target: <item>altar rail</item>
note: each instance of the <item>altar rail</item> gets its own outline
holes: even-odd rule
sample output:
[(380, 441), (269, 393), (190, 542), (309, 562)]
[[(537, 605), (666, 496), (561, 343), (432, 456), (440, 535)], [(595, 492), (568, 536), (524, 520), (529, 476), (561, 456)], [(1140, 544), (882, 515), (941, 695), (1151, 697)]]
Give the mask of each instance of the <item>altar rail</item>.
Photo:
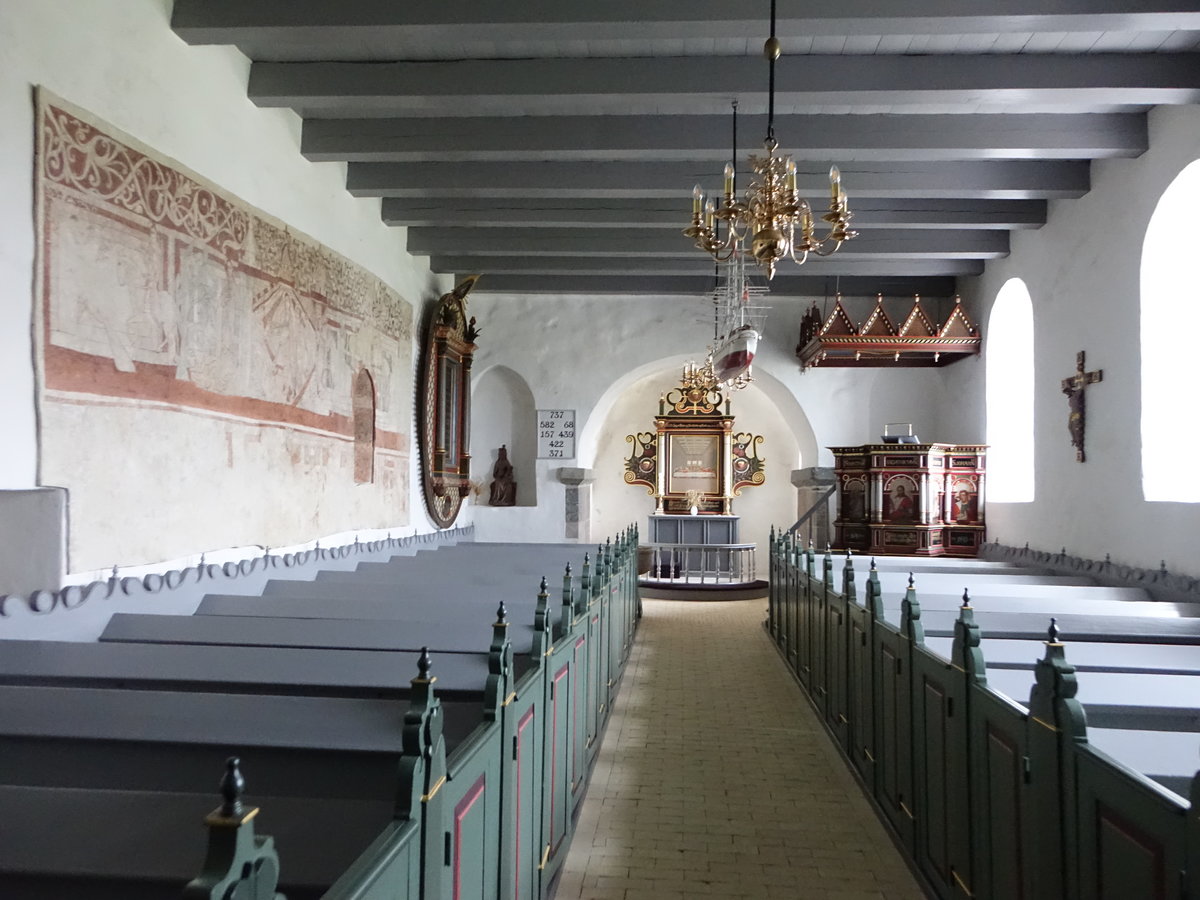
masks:
[(845, 560), (840, 591), (835, 587), (833, 558), (802, 549), (794, 538), (771, 536), (768, 632), (902, 845), (940, 898), (1031, 898), (1035, 900), (1111, 900), (1200, 897), (1200, 774), (1191, 781), (1189, 807), (1169, 791), (1090, 746), (1074, 668), (1068, 661), (1069, 647), (1050, 633), (1027, 710), (988, 687), (979, 630), (969, 605), (959, 611), (949, 662), (926, 648), (918, 595), (910, 583), (899, 628), (884, 620), (877, 574), (872, 570), (862, 604), (856, 597), (851, 558)]
[(756, 544), (722, 544), (716, 545), (659, 543), (648, 545), (650, 561), (649, 580), (674, 584), (745, 584), (756, 580)]

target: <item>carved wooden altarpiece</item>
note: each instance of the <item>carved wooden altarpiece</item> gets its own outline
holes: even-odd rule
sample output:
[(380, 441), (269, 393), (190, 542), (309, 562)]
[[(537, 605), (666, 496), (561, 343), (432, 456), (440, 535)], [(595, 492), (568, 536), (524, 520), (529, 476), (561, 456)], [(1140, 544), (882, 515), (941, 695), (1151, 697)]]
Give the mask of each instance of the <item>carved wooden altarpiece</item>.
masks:
[(765, 483), (764, 459), (758, 456), (758, 448), (764, 438), (747, 432), (735, 432), (729, 401), (718, 387), (708, 387), (686, 369), (680, 385), (661, 396), (654, 431), (627, 435), (626, 439), (634, 448), (626, 460), (624, 478), (627, 483), (645, 486), (656, 499), (656, 515), (689, 514), (693, 505), (701, 515), (732, 515), (732, 500), (746, 487)]
[(454, 522), (464, 499), (470, 491), (469, 479), (470, 373), (478, 330), (473, 317), (468, 319), (466, 313), (466, 298), (479, 276), (471, 276), (459, 284), (453, 291), (442, 296), (432, 309), (425, 333), (420, 406), (420, 447), (424, 496), (430, 517), (439, 527), (448, 527)]

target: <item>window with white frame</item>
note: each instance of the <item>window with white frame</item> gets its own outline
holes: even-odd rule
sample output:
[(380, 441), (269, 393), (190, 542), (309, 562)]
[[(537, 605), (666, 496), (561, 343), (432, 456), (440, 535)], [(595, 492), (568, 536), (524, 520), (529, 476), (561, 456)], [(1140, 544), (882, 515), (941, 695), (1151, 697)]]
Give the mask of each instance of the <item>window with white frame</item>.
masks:
[(1034, 500), (1034, 341), (1032, 300), (1022, 279), (1012, 278), (1004, 284), (998, 293), (989, 317), (985, 349), (985, 407), (988, 450), (988, 500), (995, 502), (1029, 502)]
[(1141, 414), (1142, 485), (1145, 501), (1200, 502), (1200, 479), (1179, 477), (1178, 467), (1182, 448), (1195, 445), (1200, 436), (1200, 426), (1194, 406), (1179, 401), (1190, 394), (1194, 364), (1183, 340), (1168, 348), (1160, 342), (1165, 331), (1185, 337), (1200, 328), (1200, 246), (1195, 218), (1200, 201), (1200, 159), (1185, 167), (1162, 194), (1148, 224), (1142, 250), (1140, 284)]

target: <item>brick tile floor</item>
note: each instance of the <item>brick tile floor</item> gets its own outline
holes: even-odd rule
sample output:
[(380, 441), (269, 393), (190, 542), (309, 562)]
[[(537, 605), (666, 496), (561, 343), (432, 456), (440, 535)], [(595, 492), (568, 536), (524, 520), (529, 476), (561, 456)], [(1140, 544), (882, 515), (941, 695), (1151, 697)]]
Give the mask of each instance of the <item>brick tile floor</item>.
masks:
[(557, 900), (682, 900), (689, 898), (836, 900), (921, 900), (924, 896), (762, 628), (767, 600), (734, 602), (644, 601), (644, 614), (557, 890)]

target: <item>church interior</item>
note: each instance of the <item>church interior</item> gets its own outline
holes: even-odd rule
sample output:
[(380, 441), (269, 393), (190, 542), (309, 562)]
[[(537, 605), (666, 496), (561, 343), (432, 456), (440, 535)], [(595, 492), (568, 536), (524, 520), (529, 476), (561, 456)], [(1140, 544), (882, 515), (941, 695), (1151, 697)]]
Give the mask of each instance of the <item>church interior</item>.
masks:
[(1200, 10), (1177, 0), (1021, 0), (998, 7), (919, 0), (902, 8), (856, 0), (817, 10), (793, 0), (479, 4), (346, 0), (7, 0), (0, 16), (0, 408), (0, 815), (28, 826), (0, 848), (0, 895), (18, 897), (496, 897), (1182, 898), (1200, 896), (1200, 484), (1179, 461), (1199, 438), (1187, 348), (1165, 339), (1200, 330)]

